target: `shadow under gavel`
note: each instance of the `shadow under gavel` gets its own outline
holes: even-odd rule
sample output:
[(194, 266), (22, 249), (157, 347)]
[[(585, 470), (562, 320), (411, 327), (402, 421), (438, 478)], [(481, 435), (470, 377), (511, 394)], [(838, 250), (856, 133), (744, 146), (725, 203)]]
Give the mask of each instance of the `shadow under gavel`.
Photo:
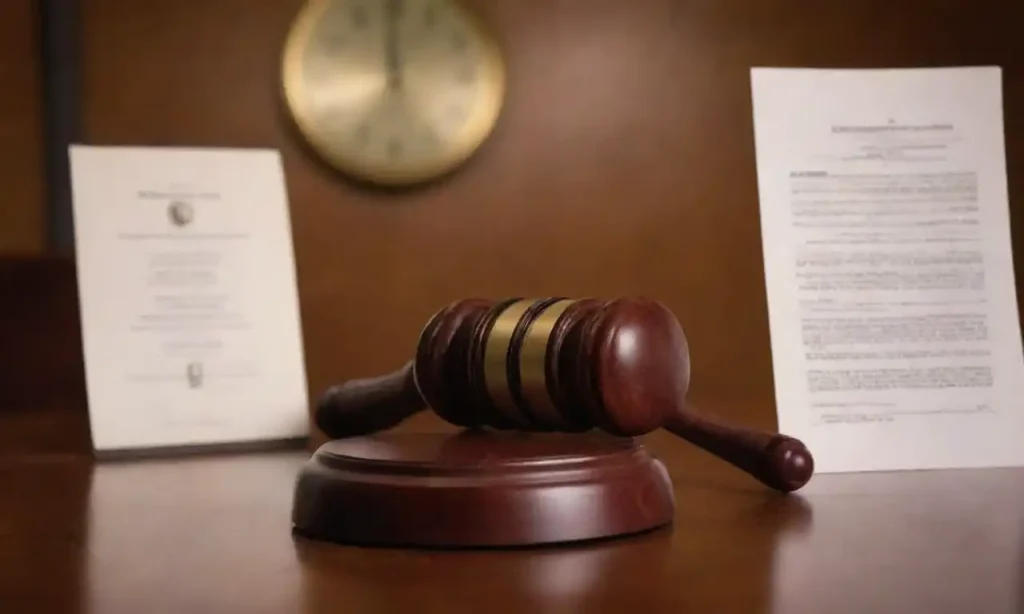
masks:
[(449, 423), (463, 427), (571, 433), (597, 429), (616, 436), (635, 437), (662, 428), (736, 466), (769, 487), (784, 492), (796, 491), (812, 477), (814, 458), (800, 440), (781, 434), (761, 432), (733, 425), (701, 414), (685, 401), (690, 381), (690, 360), (686, 337), (676, 317), (660, 302), (643, 298), (569, 299), (557, 298), (496, 300), (470, 299), (455, 301), (433, 315), (419, 336), (415, 358), (394, 373), (332, 385), (319, 399), (315, 417), (317, 425), (328, 437), (339, 438), (371, 433), (393, 426), (428, 407)]

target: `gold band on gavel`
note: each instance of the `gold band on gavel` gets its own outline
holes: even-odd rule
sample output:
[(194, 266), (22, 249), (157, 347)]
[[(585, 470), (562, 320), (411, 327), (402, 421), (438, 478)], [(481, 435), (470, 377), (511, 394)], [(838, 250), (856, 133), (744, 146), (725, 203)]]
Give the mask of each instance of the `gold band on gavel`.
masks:
[(559, 411), (550, 395), (547, 379), (547, 357), (550, 338), (556, 324), (564, 313), (576, 300), (564, 299), (547, 306), (530, 324), (521, 345), (518, 360), (522, 398), (540, 421), (559, 423)]
[(496, 319), (486, 341), (483, 364), (486, 389), (497, 410), (507, 416), (516, 416), (522, 414), (515, 403), (508, 378), (507, 361), (513, 335), (522, 317), (538, 299), (523, 299), (513, 303), (503, 310)]

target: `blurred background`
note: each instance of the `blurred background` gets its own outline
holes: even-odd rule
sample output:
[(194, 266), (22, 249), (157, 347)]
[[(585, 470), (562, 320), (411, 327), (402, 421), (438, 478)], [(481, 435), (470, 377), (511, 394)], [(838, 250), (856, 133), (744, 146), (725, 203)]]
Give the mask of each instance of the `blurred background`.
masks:
[(1000, 64), (1004, 71), (1008, 162), (1015, 243), (1024, 233), (1017, 194), (1024, 188), (1024, 39), (1018, 29), (1024, 10), (1019, 2), (931, 0), (828, 2), (721, 0), (474, 0), (466, 3), (486, 20), (503, 45), (508, 69), (507, 100), (496, 131), (468, 164), (442, 182), (396, 194), (353, 184), (312, 157), (290, 125), (280, 97), (280, 58), (286, 34), (304, 0), (4, 0), (0, 5), (0, 327), (0, 408), (76, 417), (59, 428), (45, 422), (27, 439), (0, 445), (88, 446), (75, 301), (66, 144), (276, 147), (283, 153), (289, 193), (311, 400), (333, 382), (391, 371), (410, 358), (420, 327), (442, 305), (461, 297), (646, 295), (662, 300), (677, 314), (691, 341), (694, 398), (728, 417), (762, 428), (776, 427), (763, 274), (749, 80), (751, 66), (885, 67)]

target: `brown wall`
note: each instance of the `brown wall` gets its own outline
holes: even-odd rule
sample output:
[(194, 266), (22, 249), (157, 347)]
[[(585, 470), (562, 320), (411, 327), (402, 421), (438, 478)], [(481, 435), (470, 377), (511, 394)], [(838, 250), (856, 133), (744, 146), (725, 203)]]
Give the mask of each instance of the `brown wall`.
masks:
[(40, 80), (35, 5), (34, 0), (3, 0), (0, 4), (0, 255), (12, 253), (39, 253), (44, 247), (43, 141)]
[[(464, 296), (647, 294), (663, 300), (676, 312), (690, 336), (694, 358), (694, 393), (702, 399), (755, 400), (755, 414), (740, 416), (754, 424), (773, 425), (771, 367), (763, 282), (749, 92), (750, 65), (881, 66), (995, 63), (1004, 65), (1012, 196), (1024, 191), (1024, 48), (1017, 3), (924, 0), (809, 3), (792, 2), (624, 0), (481, 0), (473, 3), (495, 27), (508, 51), (510, 96), (498, 131), (470, 165), (442, 185), (396, 197), (354, 187), (308, 158), (283, 119), (277, 94), (279, 55), (284, 36), (301, 0), (92, 0), (84, 4), (84, 131), (91, 143), (280, 147), (286, 157), (312, 394), (336, 380), (390, 370), (406, 360), (424, 320), (445, 302)], [(1021, 238), (1023, 213), (1014, 217), (1015, 238)]]

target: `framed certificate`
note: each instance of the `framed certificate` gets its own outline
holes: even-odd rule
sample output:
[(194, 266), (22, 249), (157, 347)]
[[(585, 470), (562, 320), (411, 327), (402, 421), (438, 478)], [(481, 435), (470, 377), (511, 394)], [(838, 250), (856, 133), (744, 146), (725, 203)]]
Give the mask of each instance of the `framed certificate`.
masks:
[(280, 155), (274, 150), (203, 149), (72, 145), (70, 156), (79, 296), (91, 431), (94, 449), (106, 451), (300, 439), (309, 435), (308, 398), (288, 201)]

